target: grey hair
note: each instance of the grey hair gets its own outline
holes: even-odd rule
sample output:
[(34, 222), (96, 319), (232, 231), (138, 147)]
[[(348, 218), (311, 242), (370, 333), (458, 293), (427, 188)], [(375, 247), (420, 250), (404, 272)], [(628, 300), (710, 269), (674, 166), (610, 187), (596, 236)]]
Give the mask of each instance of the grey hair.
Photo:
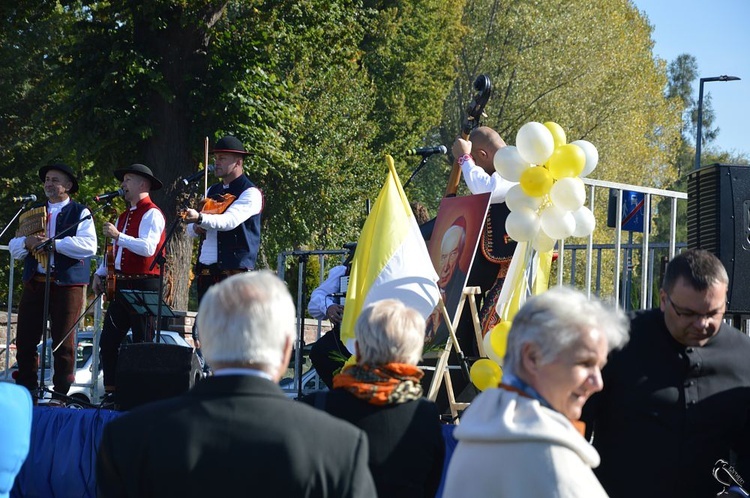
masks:
[(596, 298), (589, 298), (581, 292), (567, 287), (555, 287), (539, 295), (531, 297), (516, 314), (512, 321), (512, 326), (509, 333), (504, 362), (504, 368), (517, 375), (523, 346), (529, 343), (537, 345), (540, 349), (542, 357), (542, 363), (546, 364), (554, 360), (564, 349), (577, 341), (582, 333), (595, 328), (605, 333), (608, 343), (608, 351), (622, 347), (626, 344), (629, 338), (629, 322), (626, 315), (623, 311), (605, 305)]
[(199, 307), (197, 320), (203, 354), (209, 364), (226, 364), (253, 365), (277, 369), (283, 361), (286, 341), (294, 339), (296, 318), (294, 303), (284, 282), (271, 272), (264, 270), (235, 275), (211, 287), (203, 297)]
[(384, 299), (371, 304), (364, 308), (357, 320), (355, 326), (355, 334), (359, 350), (358, 363), (370, 365), (380, 365), (394, 362), (415, 365), (420, 361), (424, 344), (426, 322), (419, 312), (394, 299)]

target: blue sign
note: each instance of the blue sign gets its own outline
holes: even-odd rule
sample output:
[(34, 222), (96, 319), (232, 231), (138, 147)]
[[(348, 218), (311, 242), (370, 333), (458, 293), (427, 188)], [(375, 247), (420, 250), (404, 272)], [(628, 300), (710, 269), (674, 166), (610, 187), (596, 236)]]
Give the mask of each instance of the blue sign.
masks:
[[(643, 193), (625, 190), (622, 190), (622, 217), (621, 224), (622, 230), (634, 232), (644, 232), (644, 207), (645, 197)], [(610, 189), (610, 193), (608, 211), (608, 218), (607, 223), (609, 227), (616, 227), (617, 189)]]

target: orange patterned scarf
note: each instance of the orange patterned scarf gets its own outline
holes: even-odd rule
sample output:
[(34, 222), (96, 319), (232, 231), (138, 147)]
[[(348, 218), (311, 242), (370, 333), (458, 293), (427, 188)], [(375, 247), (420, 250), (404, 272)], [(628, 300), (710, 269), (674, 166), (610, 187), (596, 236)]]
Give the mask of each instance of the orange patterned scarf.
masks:
[(421, 397), (423, 392), (420, 381), (424, 374), (419, 368), (413, 365), (398, 363), (389, 363), (381, 366), (355, 365), (345, 367), (333, 380), (334, 388), (344, 388), (358, 398), (375, 405), (384, 405), (402, 403)]

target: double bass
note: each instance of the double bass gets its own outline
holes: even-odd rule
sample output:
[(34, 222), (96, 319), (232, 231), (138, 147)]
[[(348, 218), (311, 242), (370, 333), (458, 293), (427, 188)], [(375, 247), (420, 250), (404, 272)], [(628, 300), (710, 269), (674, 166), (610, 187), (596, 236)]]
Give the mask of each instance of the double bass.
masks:
[[(482, 74), (475, 79), (473, 86), (475, 93), (465, 110), (466, 115), (463, 121), (461, 129), (461, 134), (463, 139), (468, 140), (471, 133), (474, 129), (480, 126), (480, 118), (484, 115), (484, 109), (491, 95), (492, 87), (489, 76)], [(454, 158), (453, 166), (449, 178), (444, 197), (454, 197), (457, 191), (461, 175), (461, 169), (456, 158)]]

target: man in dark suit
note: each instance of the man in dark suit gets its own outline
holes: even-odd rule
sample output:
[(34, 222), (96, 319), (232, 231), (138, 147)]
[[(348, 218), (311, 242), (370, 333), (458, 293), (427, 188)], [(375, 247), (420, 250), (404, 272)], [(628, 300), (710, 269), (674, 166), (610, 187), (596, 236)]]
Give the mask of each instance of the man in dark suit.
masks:
[(376, 497), (376, 492), (368, 466), (368, 442), (364, 433), (352, 425), (285, 397), (277, 383), (289, 364), (295, 332), (295, 311), (293, 301), (283, 282), (267, 270), (235, 275), (211, 287), (201, 301), (198, 317), (204, 355), (214, 369), (214, 375), (199, 383), (186, 395), (144, 406), (109, 423), (104, 430), (97, 461), (98, 496), (164, 497), (207, 496), (234, 496), (241, 492), (250, 496), (319, 497)]

